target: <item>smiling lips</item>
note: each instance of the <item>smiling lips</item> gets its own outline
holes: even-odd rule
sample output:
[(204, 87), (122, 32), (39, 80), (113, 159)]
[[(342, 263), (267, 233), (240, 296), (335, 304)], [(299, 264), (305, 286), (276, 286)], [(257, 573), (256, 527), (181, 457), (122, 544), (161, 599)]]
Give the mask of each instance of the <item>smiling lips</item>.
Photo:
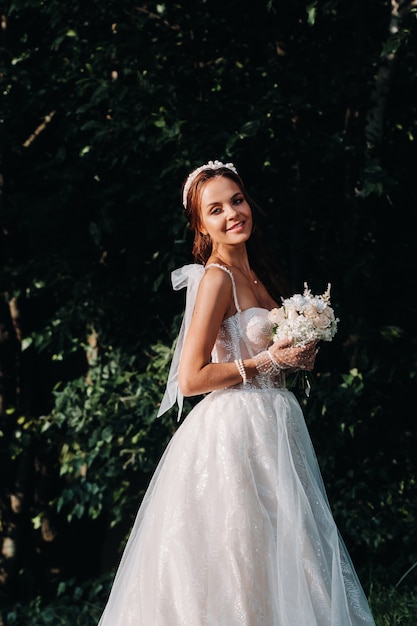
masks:
[(227, 229), (228, 232), (240, 229), (244, 227), (245, 223), (244, 221), (240, 221), (234, 224), (234, 225)]

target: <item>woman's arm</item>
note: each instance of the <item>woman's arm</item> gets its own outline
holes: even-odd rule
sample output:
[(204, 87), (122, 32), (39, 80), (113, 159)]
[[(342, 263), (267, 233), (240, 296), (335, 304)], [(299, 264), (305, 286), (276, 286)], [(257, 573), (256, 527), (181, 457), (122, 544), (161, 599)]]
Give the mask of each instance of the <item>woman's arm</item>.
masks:
[(231, 280), (227, 273), (220, 269), (214, 267), (205, 273), (200, 284), (193, 314), (182, 352), (178, 376), (179, 386), (184, 396), (198, 395), (240, 383), (242, 379), (234, 363), (211, 363), (211, 354), (221, 323), (226, 316), (234, 313), (232, 286)]

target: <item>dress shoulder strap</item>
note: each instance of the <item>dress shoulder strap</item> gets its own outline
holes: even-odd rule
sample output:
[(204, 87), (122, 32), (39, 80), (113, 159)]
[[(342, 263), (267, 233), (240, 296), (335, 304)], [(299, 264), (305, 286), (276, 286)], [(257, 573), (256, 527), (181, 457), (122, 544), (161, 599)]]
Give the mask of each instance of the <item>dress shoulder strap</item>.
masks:
[(234, 302), (237, 312), (241, 313), (241, 309), (237, 298), (237, 294), (235, 280), (232, 271), (228, 268), (227, 267), (220, 264), (215, 263), (211, 263), (211, 264), (205, 266), (204, 271), (205, 269), (205, 271), (211, 267), (217, 267), (228, 273), (231, 279), (233, 292)]

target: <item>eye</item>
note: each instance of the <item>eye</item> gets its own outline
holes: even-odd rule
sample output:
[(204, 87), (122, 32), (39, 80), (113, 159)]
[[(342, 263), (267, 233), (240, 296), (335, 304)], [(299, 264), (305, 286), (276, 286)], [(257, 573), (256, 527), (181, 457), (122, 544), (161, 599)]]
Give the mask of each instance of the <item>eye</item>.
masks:
[(219, 207), (214, 207), (210, 212), (211, 215), (216, 214), (218, 214), (221, 210), (222, 209), (218, 206)]
[(243, 198), (241, 197), (237, 198), (235, 198), (233, 202), (233, 204), (237, 204), (238, 205), (242, 203), (243, 202)]

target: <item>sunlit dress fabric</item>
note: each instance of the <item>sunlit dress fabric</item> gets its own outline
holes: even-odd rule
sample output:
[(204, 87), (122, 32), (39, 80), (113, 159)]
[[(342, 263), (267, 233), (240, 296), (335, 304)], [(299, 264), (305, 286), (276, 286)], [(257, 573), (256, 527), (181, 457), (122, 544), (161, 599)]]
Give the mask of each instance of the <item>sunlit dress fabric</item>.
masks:
[[(108, 602), (98, 626), (375, 626), (365, 595), (332, 516), (319, 468), (300, 406), (293, 393), (285, 388), (285, 376), (274, 379), (254, 378), (247, 384), (208, 393), (188, 414), (169, 443), (157, 467), (140, 507), (115, 578)], [(222, 322), (213, 353), (213, 360), (225, 362), (248, 357), (265, 349), (270, 343), (271, 329), (265, 308), (251, 308), (241, 312), (235, 291), (236, 314)]]

